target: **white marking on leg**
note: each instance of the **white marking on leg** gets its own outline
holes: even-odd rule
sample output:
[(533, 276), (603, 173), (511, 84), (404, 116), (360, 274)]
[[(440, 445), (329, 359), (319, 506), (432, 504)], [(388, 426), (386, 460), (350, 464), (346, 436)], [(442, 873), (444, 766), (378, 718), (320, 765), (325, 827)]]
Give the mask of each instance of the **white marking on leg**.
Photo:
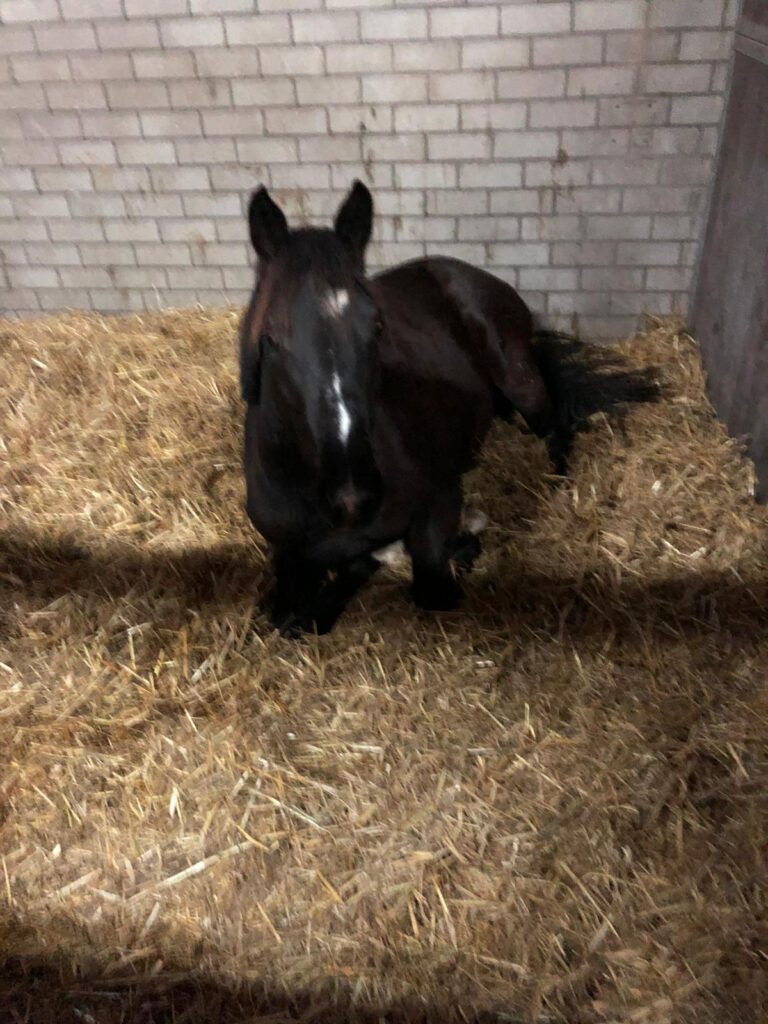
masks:
[(381, 564), (384, 564), (394, 568), (406, 562), (406, 553), (404, 545), (402, 541), (396, 541), (386, 547), (373, 552), (373, 558)]
[(462, 516), (464, 528), (472, 535), (477, 535), (484, 531), (488, 524), (488, 517), (482, 512), (476, 509), (467, 508)]
[(336, 411), (338, 431), (340, 439), (344, 445), (347, 442), (351, 427), (351, 418), (343, 398), (340, 379), (337, 372), (334, 371), (332, 378), (332, 396)]

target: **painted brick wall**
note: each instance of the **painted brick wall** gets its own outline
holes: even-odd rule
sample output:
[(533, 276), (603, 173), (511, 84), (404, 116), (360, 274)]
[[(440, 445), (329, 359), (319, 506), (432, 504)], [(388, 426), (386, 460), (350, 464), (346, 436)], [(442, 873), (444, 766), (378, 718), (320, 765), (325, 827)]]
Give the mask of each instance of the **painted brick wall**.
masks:
[(245, 300), (253, 278), (242, 210), (251, 188), (267, 183), (292, 217), (324, 222), (356, 175), (373, 186), (378, 213), (369, 262), (375, 268), (430, 252), (450, 254), (488, 267), (517, 286), (536, 309), (594, 336), (613, 336), (632, 328), (639, 313), (684, 307), (723, 102), (737, 0), (540, 0), (536, 2), (357, 0), (0, 0), (0, 304), (5, 312), (30, 313), (72, 306), (108, 311)]

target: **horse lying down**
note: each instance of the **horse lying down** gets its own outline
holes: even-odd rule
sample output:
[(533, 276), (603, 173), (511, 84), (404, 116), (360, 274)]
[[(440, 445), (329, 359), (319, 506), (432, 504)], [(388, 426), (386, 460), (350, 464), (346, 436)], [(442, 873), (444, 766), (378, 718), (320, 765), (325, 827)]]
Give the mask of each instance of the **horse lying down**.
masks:
[[(371, 235), (373, 206), (369, 189), (357, 181), (337, 213), (333, 230), (289, 229), (286, 218), (263, 187), (253, 194), (249, 208), (250, 237), (258, 257), (256, 286), (240, 328), (241, 393), (246, 404), (244, 460), (249, 518), (271, 545), (275, 580), (269, 607), (273, 626), (288, 634), (329, 631), (351, 597), (401, 542), (412, 561), (414, 603), (427, 610), (452, 610), (463, 596), (459, 575), (470, 568), (480, 551), (478, 523), (462, 526), (462, 475), (472, 468), (495, 415), (510, 420), (517, 412), (547, 444), (555, 472), (564, 475), (573, 435), (591, 413), (654, 398), (658, 391), (647, 371), (606, 370), (574, 342), (535, 329), (532, 314), (515, 290), (489, 273), (454, 259), (436, 257), (414, 260), (370, 278), (365, 273), (364, 254)], [(605, 356), (606, 365), (615, 367), (615, 357)]]

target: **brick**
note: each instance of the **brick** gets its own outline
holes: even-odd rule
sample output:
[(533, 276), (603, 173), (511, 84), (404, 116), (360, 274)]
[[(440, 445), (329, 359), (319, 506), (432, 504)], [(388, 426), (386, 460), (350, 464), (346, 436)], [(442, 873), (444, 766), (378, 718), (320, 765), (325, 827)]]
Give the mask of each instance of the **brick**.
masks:
[(680, 49), (680, 59), (686, 61), (727, 60), (730, 56), (733, 44), (733, 34), (725, 31), (692, 31), (682, 33)]
[(687, 188), (675, 189), (660, 187), (642, 187), (624, 189), (623, 209), (628, 212), (669, 213), (684, 212), (689, 209), (691, 190)]
[(106, 87), (110, 106), (114, 110), (127, 109), (131, 110), (140, 109), (167, 108), (169, 104), (169, 97), (165, 83), (159, 82), (137, 82), (121, 83), (107, 83)]
[(557, 156), (559, 145), (557, 132), (551, 131), (516, 131), (497, 133), (494, 140), (494, 157), (498, 159), (522, 159), (530, 157), (549, 157), (553, 158)]
[(340, 165), (331, 165), (331, 187), (340, 191), (342, 195), (328, 214), (321, 213), (324, 223), (328, 216), (334, 215), (341, 199), (348, 192), (353, 180), (357, 178), (363, 181), (378, 194), (380, 189), (390, 189), (396, 186), (393, 171), (393, 165), (386, 164), (370, 165), (348, 163)]
[(448, 163), (430, 162), (432, 163), (397, 164), (395, 171), (395, 179), (396, 187), (409, 188), (446, 188), (455, 187), (457, 183), (456, 170), (455, 165)]
[(54, 25), (34, 28), (34, 34), (38, 49), (42, 51), (56, 51), (68, 53), (84, 50), (97, 49), (97, 40), (92, 25), (82, 23), (68, 25)]
[(232, 162), (237, 158), (234, 139), (228, 138), (219, 138), (207, 139), (195, 138), (176, 141), (175, 146), (178, 164), (211, 165)]
[(392, 107), (384, 105), (349, 106), (329, 107), (328, 111), (331, 131), (340, 134), (358, 131), (386, 132), (392, 130), (394, 123)]
[(200, 260), (207, 265), (218, 266), (243, 266), (248, 264), (249, 258), (249, 249), (246, 242), (240, 243), (213, 243), (199, 249), (197, 255)]
[(606, 36), (606, 64), (633, 64), (637, 65), (655, 61), (670, 61), (676, 58), (678, 37), (676, 32), (664, 31), (646, 32), (612, 33)]
[(97, 243), (81, 243), (79, 249), (83, 265), (87, 267), (104, 267), (109, 272), (110, 268), (118, 265), (131, 266), (136, 265), (136, 258), (132, 245), (111, 243), (107, 244)]
[(223, 274), (225, 286), (228, 290), (236, 288), (241, 288), (245, 289), (250, 293), (253, 288), (254, 280), (254, 275), (252, 269), (243, 267), (235, 268), (223, 268)]
[(90, 303), (96, 311), (105, 313), (114, 312), (121, 312), (142, 309), (142, 297), (127, 289), (97, 288), (90, 288)]
[(413, 132), (455, 130), (459, 128), (459, 107), (454, 104), (440, 104), (435, 103), (426, 105), (417, 104), (399, 107), (395, 111), (395, 129), (399, 132)]
[(521, 222), (521, 232), (523, 240), (538, 241), (557, 241), (567, 239), (579, 239), (583, 233), (580, 217), (571, 215), (554, 215), (550, 214), (536, 217), (524, 216)]
[(522, 171), (519, 164), (493, 162), (494, 163), (467, 163), (460, 166), (459, 181), (461, 188), (472, 188), (485, 187), (489, 188), (500, 187), (513, 188), (522, 185)]
[(606, 128), (586, 129), (564, 130), (562, 134), (562, 149), (568, 157), (593, 156), (612, 156), (625, 154), (629, 151), (630, 137), (630, 129)]
[(213, 14), (229, 12), (249, 12), (253, 10), (253, 0), (190, 0), (190, 7), (193, 14)]
[(90, 172), (87, 168), (56, 168), (37, 169), (35, 176), (39, 189), (44, 192), (53, 191), (88, 190), (93, 187)]
[(255, 16), (242, 18), (228, 17), (224, 19), (226, 39), (229, 46), (259, 46), (291, 42), (289, 17), (278, 15), (259, 14)]
[(225, 79), (215, 79), (210, 78), (203, 80), (196, 80), (180, 79), (167, 83), (170, 95), (170, 105), (175, 108), (190, 109), (221, 107), (230, 107), (232, 100), (229, 81)]
[(24, 168), (12, 168), (0, 167), (0, 190), (9, 192), (14, 191), (36, 191), (36, 184), (31, 170)]
[(425, 75), (419, 75), (398, 73), (396, 74), (373, 74), (364, 76), (362, 82), (363, 102), (415, 102), (427, 100), (427, 79)]
[(82, 19), (103, 18), (123, 18), (121, 0), (59, 0), (61, 7), (63, 18), (67, 21)]
[(723, 109), (723, 97), (718, 95), (704, 95), (702, 96), (680, 97), (673, 99), (671, 108), (670, 119), (671, 124), (718, 124), (721, 118)]
[[(238, 193), (238, 209), (240, 205), (239, 199), (243, 193), (261, 183), (269, 184), (268, 177), (268, 170), (266, 165), (259, 166), (253, 165), (246, 167), (237, 164), (231, 164), (210, 167), (212, 185), (215, 192), (222, 192), (233, 191)], [(210, 212), (210, 210), (203, 209), (196, 212)]]
[(13, 110), (34, 110), (41, 107), (45, 107), (45, 99), (42, 87), (36, 84), (17, 85), (11, 84), (2, 84), (0, 88), (0, 109), (5, 112)]
[(601, 291), (605, 292), (642, 290), (645, 270), (623, 267), (606, 267), (598, 268), (586, 267), (581, 272), (581, 288), (586, 291)]
[(58, 21), (61, 17), (56, 0), (0, 0), (0, 20), (5, 24), (10, 24), (18, 22), (35, 22)]
[[(420, 135), (410, 134), (397, 135), (375, 134), (367, 134), (362, 140), (363, 154), (366, 160), (373, 162), (422, 161), (426, 156), (426, 150), (424, 138)], [(440, 136), (431, 136), (432, 140)], [(436, 154), (429, 154), (432, 159)]]
[[(166, 272), (163, 268), (151, 267), (129, 267), (121, 266), (114, 268), (112, 275), (116, 287), (121, 288), (156, 287), (163, 288), (166, 283)], [(143, 308), (142, 304), (136, 308)]]
[(153, 190), (157, 192), (166, 192), (175, 193), (185, 191), (210, 191), (209, 167), (187, 167), (174, 167), (152, 168), (150, 174)]
[(372, 263), (378, 259), (379, 265), (384, 266), (394, 265), (409, 260), (419, 258), (424, 255), (424, 244), (417, 242), (392, 242), (388, 243), (378, 243), (370, 246), (370, 258)]
[(54, 85), (48, 84), (45, 88), (51, 110), (76, 110), (81, 112), (87, 110), (99, 110), (107, 108), (107, 98), (101, 84), (96, 82), (59, 82)]
[(652, 28), (662, 27), (681, 28), (704, 27), (715, 27), (720, 25), (723, 11), (723, 0), (651, 0), (650, 7), (649, 23)]
[(120, 140), (116, 144), (119, 159), (121, 164), (151, 165), (156, 164), (176, 164), (176, 158), (175, 151), (172, 142), (157, 140)]
[[(181, 197), (174, 195), (140, 195), (132, 196), (125, 196), (125, 208), (129, 217), (178, 217), (182, 215), (182, 206)], [(206, 200), (212, 205), (212, 197), (208, 196)], [(188, 200), (185, 196), (185, 205)]]
[[(38, 241), (47, 239), (46, 225), (38, 219), (24, 219), (17, 216), (12, 220), (0, 220), (0, 241), (10, 241), (16, 243), (24, 241)], [(55, 222), (51, 222), (51, 227), (55, 226)], [(57, 237), (52, 233), (52, 237)]]
[(522, 35), (537, 35), (552, 34), (569, 31), (571, 27), (571, 15), (569, 3), (531, 3), (515, 4), (510, 7), (502, 8), (501, 23), (502, 34)]
[(672, 128), (637, 128), (632, 131), (632, 149), (647, 154), (693, 154), (699, 150), (701, 129), (694, 127), (676, 127)]
[(4, 26), (0, 35), (0, 54), (29, 53), (35, 49), (35, 38), (32, 32), (29, 28), (12, 27)]
[(617, 249), (617, 260), (619, 264), (659, 266), (675, 266), (678, 262), (680, 251), (679, 243), (667, 242), (620, 242)]
[(306, 107), (301, 109), (269, 110), (265, 111), (265, 121), (268, 132), (280, 135), (302, 134), (309, 133), (324, 133), (327, 129), (327, 115), (325, 109), (321, 107)]
[(110, 79), (133, 79), (133, 69), (128, 54), (110, 53), (103, 54), (93, 53), (84, 54), (73, 54), (70, 58), (73, 76), (77, 82), (91, 80), (100, 82)]
[(188, 13), (186, 0), (125, 0), (126, 13), (129, 18), (140, 17), (169, 16)]
[(525, 104), (521, 103), (469, 104), (461, 104), (460, 113), (461, 126), (463, 130), (508, 130), (524, 126), (526, 122), (527, 108)]
[(575, 291), (578, 287), (578, 271), (570, 268), (521, 268), (518, 275), (519, 287), (525, 289), (538, 289), (546, 291), (553, 289), (564, 291), (571, 290)]
[(555, 264), (585, 266), (614, 265), (616, 257), (616, 242), (607, 242), (581, 241), (579, 242), (565, 242), (555, 243), (552, 248), (552, 259)]
[(258, 75), (260, 66), (258, 48), (252, 47), (208, 47), (195, 52), (195, 63), (199, 77), (217, 76), (235, 78)]
[(529, 43), (527, 39), (520, 39), (510, 38), (496, 41), (470, 41), (462, 43), (461, 56), (461, 63), (463, 68), (470, 69), (490, 69), (494, 71), (513, 67), (527, 67), (529, 63)]
[(493, 191), (490, 196), (490, 212), (495, 215), (528, 213), (539, 212), (542, 200), (540, 194), (536, 190), (520, 189), (510, 189), (504, 188)]
[(644, 27), (646, 4), (645, 0), (581, 0), (574, 7), (575, 31), (605, 31), (621, 29), (640, 29)]
[(452, 240), (455, 236), (455, 218), (447, 217), (442, 218), (436, 217), (425, 218), (421, 217), (401, 217), (395, 226), (395, 241), (412, 241), (443, 242)]
[(57, 287), (59, 283), (59, 278), (55, 269), (47, 267), (11, 267), (6, 268), (7, 279), (13, 288), (23, 288)]
[(520, 231), (520, 221), (518, 217), (506, 216), (460, 216), (458, 220), (457, 235), (460, 240), (476, 240), (481, 242), (508, 241), (515, 241), (519, 239)]
[(563, 37), (533, 39), (533, 64), (538, 65), (564, 65), (568, 66), (599, 63), (602, 59), (603, 45), (603, 39), (599, 36), (580, 36), (571, 34)]
[(639, 158), (630, 159), (614, 158), (600, 158), (593, 161), (592, 184), (597, 185), (625, 184), (630, 185), (650, 185), (656, 183), (658, 171), (658, 164), (656, 160)]
[(68, 193), (67, 198), (67, 204), (72, 217), (78, 218), (83, 217), (88, 218), (105, 216), (116, 217), (124, 215), (126, 207), (126, 203), (122, 195), (108, 194), (84, 193)]
[(425, 209), (425, 202), (423, 194), (411, 192), (405, 193), (398, 191), (386, 191), (378, 190), (376, 197), (376, 208), (380, 214), (389, 216), (402, 215), (412, 215), (423, 216)]
[[(17, 113), (8, 113), (0, 112), (0, 139), (17, 139), (21, 140), (28, 136), (22, 128), (21, 115)], [(74, 133), (79, 135), (79, 132)]]
[(219, 18), (211, 17), (196, 17), (164, 21), (160, 21), (160, 33), (163, 46), (167, 48), (180, 47), (191, 47), (222, 46), (225, 41), (223, 21)]
[(460, 65), (460, 44), (453, 40), (442, 40), (426, 42), (400, 42), (394, 49), (394, 68), (399, 71), (415, 71), (420, 72), (458, 69)]
[(267, 137), (254, 139), (238, 140), (237, 145), (237, 158), (248, 163), (261, 163), (265, 164), (280, 163), (294, 163), (298, 161), (298, 147), (296, 138)]
[[(497, 35), (498, 13), (495, 7), (487, 6), (482, 6), (471, 9), (459, 8), (431, 9), (429, 13), (430, 25), (430, 37), (435, 38), (443, 37), (461, 39), (476, 36), (493, 36)], [(505, 27), (504, 34), (509, 34), (510, 30)]]
[(495, 79), (492, 72), (460, 72), (434, 73), (430, 75), (429, 84), (429, 96), (431, 101), (467, 101), (492, 100), (495, 92)]
[(666, 159), (660, 163), (659, 184), (664, 185), (676, 186), (695, 185), (703, 185), (709, 182), (713, 170), (710, 158), (699, 156), (673, 156)]
[[(325, 75), (321, 77), (304, 79), (297, 77), (295, 81), (298, 101), (300, 105), (328, 104), (329, 105), (359, 103), (362, 97), (362, 89), (360, 79), (350, 76), (335, 76)], [(372, 78), (380, 76), (368, 76)]]
[(304, 162), (333, 162), (353, 162), (361, 160), (361, 141), (359, 136), (332, 136), (328, 135), (319, 137), (304, 136), (299, 139), (299, 161)]
[(130, 54), (136, 78), (183, 78), (195, 76), (195, 65), (192, 53), (177, 51), (150, 50), (148, 51), (135, 51)]
[(541, 266), (549, 263), (549, 246), (543, 243), (523, 242), (501, 242), (492, 244), (492, 250), (491, 262), (504, 265), (519, 266)]
[(140, 120), (143, 133), (146, 137), (181, 137), (198, 135), (202, 133), (202, 123), (199, 111), (176, 111), (149, 111), (140, 113)]
[(528, 70), (524, 71), (503, 71), (498, 73), (498, 95), (500, 99), (522, 99), (564, 96), (566, 91), (566, 73), (561, 70)]
[[(248, 229), (243, 216), (235, 217), (219, 217), (216, 222), (210, 221), (214, 236), (211, 240), (248, 242)], [(180, 222), (180, 231), (182, 225), (188, 223), (204, 223), (201, 221), (188, 221)], [(187, 240), (195, 241), (194, 236)]]
[(389, 44), (377, 43), (349, 44), (332, 44), (325, 47), (326, 60), (326, 68), (329, 73), (345, 73), (385, 71), (392, 70), (392, 49)]
[(92, 138), (100, 140), (105, 138), (140, 137), (141, 133), (141, 126), (137, 114), (133, 112), (85, 112), (81, 115), (82, 133), (85, 138)]
[(36, 55), (12, 58), (11, 62), (14, 78), (18, 83), (66, 80), (71, 78), (69, 63), (65, 55), (57, 56)]
[(597, 107), (595, 100), (580, 100), (572, 99), (556, 101), (535, 101), (530, 104), (530, 123), (532, 127), (558, 127), (589, 126), (596, 123)]
[[(245, 79), (233, 82), (233, 100), (236, 106), (288, 106), (294, 104), (294, 87), (290, 78), (257, 79)], [(232, 112), (237, 118), (250, 115), (243, 115), (239, 112)], [(217, 113), (216, 117), (220, 120), (224, 116)], [(210, 115), (212, 120), (215, 115)], [(254, 123), (253, 118), (250, 123)]]
[(324, 13), (297, 13), (292, 15), (293, 36), (296, 43), (312, 43), (357, 41), (359, 37), (357, 15), (353, 13), (339, 12), (326, 12)]
[(60, 151), (62, 162), (66, 164), (75, 163), (82, 163), (91, 166), (95, 164), (116, 164), (116, 157), (115, 144), (107, 141), (90, 140), (76, 142), (72, 141), (60, 143)]
[(143, 192), (150, 189), (150, 180), (148, 170), (144, 167), (131, 167), (97, 166), (92, 169), (93, 184), (97, 191), (112, 192)]
[(208, 136), (235, 136), (240, 135), (251, 136), (260, 134), (263, 123), (261, 111), (203, 110), (202, 115), (204, 132)]
[[(198, 219), (187, 218), (179, 221), (170, 220), (162, 221), (158, 223), (162, 240), (172, 242), (176, 241), (194, 243), (212, 242), (216, 240), (216, 223), (211, 219), (198, 218)], [(243, 227), (243, 231), (247, 230), (239, 218), (237, 223)]]
[(652, 238), (660, 240), (678, 240), (685, 241), (696, 235), (693, 219), (690, 215), (660, 215), (653, 218)]
[(330, 177), (329, 168), (324, 165), (289, 165), (277, 165), (271, 169), (271, 179), (274, 189), (289, 189), (326, 188), (330, 186)]
[[(427, 138), (429, 160), (446, 160), (455, 159), (462, 160), (491, 159), (491, 138), (487, 132), (460, 132), (458, 133), (432, 133)], [(404, 138), (416, 140), (417, 137), (407, 136)]]
[(714, 67), (712, 79), (711, 91), (718, 93), (725, 93), (728, 83), (729, 63), (720, 63)]
[(634, 68), (601, 67), (571, 69), (568, 74), (568, 96), (604, 96), (629, 94), (633, 92), (635, 73)]
[(427, 38), (428, 26), (427, 12), (423, 10), (391, 11), (363, 11), (361, 15), (361, 38), (365, 40), (381, 41), (386, 40), (414, 40)]
[(670, 100), (663, 98), (628, 98), (626, 99), (603, 99), (599, 100), (598, 115), (599, 124), (607, 126), (629, 126), (655, 124), (664, 124), (668, 119), (669, 106)]
[(646, 239), (650, 237), (651, 225), (651, 219), (647, 216), (617, 215), (607, 216), (592, 215), (587, 218), (586, 229), (586, 236), (591, 239), (619, 240), (640, 239)]
[(99, 241), (104, 239), (104, 234), (101, 222), (96, 220), (88, 220), (82, 218), (75, 220), (51, 221), (49, 225), (52, 239), (57, 240), (88, 241)]
[(609, 188), (602, 186), (597, 188), (583, 187), (572, 188), (567, 191), (561, 191), (555, 196), (554, 208), (557, 213), (618, 213), (621, 209), (622, 189), (618, 187)]
[(52, 288), (48, 289), (40, 289), (37, 294), (39, 298), (40, 308), (44, 310), (58, 311), (63, 308), (74, 309), (80, 308), (89, 310), (90, 304), (90, 297), (88, 291), (83, 289), (59, 288)]
[(125, 220), (105, 221), (104, 228), (106, 237), (109, 242), (159, 241), (160, 238), (156, 221), (149, 219), (143, 220)]
[(29, 168), (55, 165), (59, 163), (59, 158), (55, 143), (51, 141), (33, 140), (35, 141), (7, 141), (2, 144), (2, 155), (6, 166), (21, 166)]
[(186, 269), (191, 257), (189, 246), (181, 243), (136, 243), (134, 247), (138, 265), (143, 266), (151, 265), (162, 266), (183, 265)]
[(172, 288), (222, 287), (224, 280), (222, 270), (218, 267), (190, 267), (178, 268), (168, 267), (167, 274), (169, 283)]
[(135, 49), (150, 48), (160, 45), (160, 38), (157, 24), (151, 21), (119, 22), (115, 21), (97, 25), (96, 31), (99, 45), (102, 49), (117, 49), (130, 51)]
[(693, 93), (706, 91), (709, 86), (711, 72), (709, 64), (699, 65), (683, 65), (678, 63), (666, 65), (651, 65), (641, 69), (640, 74), (640, 88), (647, 93)]
[(650, 268), (647, 273), (646, 287), (651, 290), (660, 290), (664, 291), (677, 290), (688, 290), (691, 276), (689, 268), (677, 267), (666, 267), (662, 269)]
[[(222, 217), (233, 216), (242, 217), (242, 203), (240, 194), (224, 195), (201, 195), (187, 194), (182, 197), (184, 213), (193, 217), (204, 215), (215, 217)], [(181, 203), (178, 212), (172, 216), (177, 216), (181, 214)], [(256, 186), (258, 182), (254, 180), (251, 184), (252, 188)]]
[[(321, 47), (309, 45), (298, 46), (278, 46), (266, 48), (261, 53), (261, 63), (263, 75), (319, 75), (323, 73), (323, 52)], [(343, 70), (339, 68), (334, 69), (329, 65), (329, 70)], [(370, 70), (377, 69), (373, 66)]]

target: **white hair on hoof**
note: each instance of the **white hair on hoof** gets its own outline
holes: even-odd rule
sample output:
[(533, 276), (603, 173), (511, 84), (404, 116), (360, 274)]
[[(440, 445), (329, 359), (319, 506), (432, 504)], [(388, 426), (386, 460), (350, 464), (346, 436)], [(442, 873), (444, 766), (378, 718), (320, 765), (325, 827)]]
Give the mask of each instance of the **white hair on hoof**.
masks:
[(489, 521), (487, 515), (479, 510), (468, 508), (462, 512), (462, 524), (464, 529), (471, 534), (476, 536), (483, 532), (487, 527)]
[(394, 568), (406, 562), (407, 558), (404, 544), (401, 539), (377, 551), (373, 552), (373, 558), (381, 564)]

